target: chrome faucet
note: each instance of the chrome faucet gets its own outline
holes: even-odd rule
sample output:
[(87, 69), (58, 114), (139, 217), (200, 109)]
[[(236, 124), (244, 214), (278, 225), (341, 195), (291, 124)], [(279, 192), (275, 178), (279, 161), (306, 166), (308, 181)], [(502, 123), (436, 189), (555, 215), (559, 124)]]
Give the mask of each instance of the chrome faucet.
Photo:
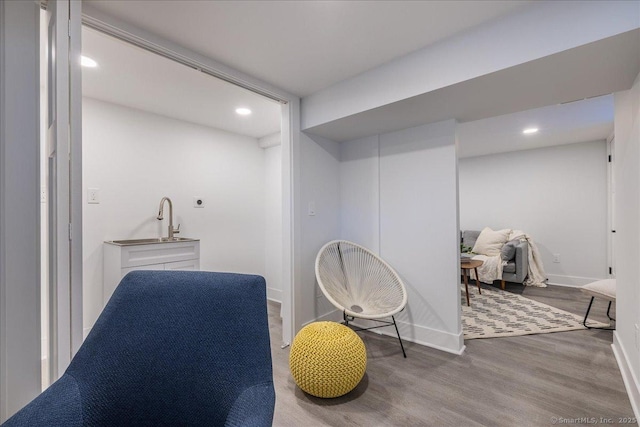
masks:
[(169, 215), (168, 236), (168, 240), (174, 240), (174, 234), (179, 233), (180, 223), (177, 228), (173, 228), (173, 210), (172, 201), (166, 196), (161, 199), (159, 207), (159, 212), (157, 218), (159, 220), (163, 220), (163, 212), (164, 202), (167, 201), (169, 205)]

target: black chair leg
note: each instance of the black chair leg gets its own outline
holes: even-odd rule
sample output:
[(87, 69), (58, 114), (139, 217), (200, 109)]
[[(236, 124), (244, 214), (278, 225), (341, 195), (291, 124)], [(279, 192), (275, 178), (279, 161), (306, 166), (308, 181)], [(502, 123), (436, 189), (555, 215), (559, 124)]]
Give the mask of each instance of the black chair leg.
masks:
[[(386, 320), (380, 320), (372, 319), (375, 321), (384, 323), (383, 325), (366, 328), (362, 328), (356, 327), (351, 326), (350, 328), (356, 332), (361, 331), (368, 331), (372, 329), (376, 329), (382, 327), (391, 326), (392, 323), (395, 328), (399, 342), (400, 342), (401, 347), (404, 358), (407, 358), (406, 354), (402, 340), (400, 336), (398, 328), (394, 316), (392, 316), (393, 323), (389, 322)], [(343, 324), (349, 327), (349, 321), (355, 320), (355, 318), (348, 315), (343, 310)]]
[(609, 301), (607, 312), (607, 318), (608, 316), (609, 320), (611, 320), (615, 321), (615, 318), (612, 318), (610, 315), (610, 311), (612, 303), (612, 301)]
[(586, 328), (591, 329), (589, 326), (587, 326), (586, 322), (590, 311), (595, 298), (596, 297), (592, 297), (589, 304), (588, 308), (583, 321), (583, 324)]
[(406, 354), (398, 329), (394, 316), (392, 316), (393, 323), (396, 330), (397, 335), (400, 343), (404, 358), (408, 357), (406, 355)]
[[(596, 297), (592, 297), (589, 304), (588, 308), (583, 321), (583, 325), (588, 329), (612, 330), (616, 329), (613, 327), (595, 327), (589, 326), (586, 324), (588, 316), (595, 298)], [(616, 321), (610, 315), (610, 311), (612, 303), (612, 301), (609, 301), (609, 303), (607, 311), (607, 317), (610, 319), (608, 320), (612, 320)]]

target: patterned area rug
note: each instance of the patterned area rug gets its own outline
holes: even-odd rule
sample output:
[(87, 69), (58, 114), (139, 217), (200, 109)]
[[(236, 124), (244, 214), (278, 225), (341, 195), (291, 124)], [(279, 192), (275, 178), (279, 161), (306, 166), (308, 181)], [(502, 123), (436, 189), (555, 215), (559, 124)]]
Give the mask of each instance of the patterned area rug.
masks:
[[(464, 339), (490, 338), (526, 335), (585, 329), (582, 323), (583, 317), (550, 306), (509, 292), (483, 288), (480, 296), (475, 285), (469, 284), (470, 308), (466, 304), (466, 298), (463, 284), (461, 288), (462, 320), (464, 335)], [(592, 321), (588, 321), (589, 326), (600, 327), (608, 327), (608, 324)]]

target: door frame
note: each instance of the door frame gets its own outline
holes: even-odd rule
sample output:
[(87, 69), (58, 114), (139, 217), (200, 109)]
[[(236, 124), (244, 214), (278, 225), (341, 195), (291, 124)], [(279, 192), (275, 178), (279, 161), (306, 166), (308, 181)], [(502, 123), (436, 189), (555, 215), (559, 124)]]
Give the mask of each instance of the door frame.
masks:
[(70, 255), (72, 260), (70, 273), (71, 287), (71, 352), (73, 356), (78, 350), (83, 342), (83, 244), (82, 187), (82, 94), (81, 59), (82, 45), (81, 40), (82, 4), (81, 0), (71, 0), (69, 12), (70, 16), (70, 74), (70, 165), (70, 222), (72, 226)]
[(10, 2), (0, 1), (0, 118), (0, 424), (27, 403), (41, 391), (40, 368), (41, 364), (40, 341), (40, 204), (39, 149), (40, 145), (39, 128), (39, 6), (34, 2)]
[(297, 251), (298, 245), (296, 244), (299, 234), (296, 230), (296, 217), (298, 210), (294, 201), (296, 199), (298, 180), (296, 180), (299, 154), (300, 114), (300, 99), (296, 96), (175, 44), (138, 28), (112, 18), (90, 8), (90, 6), (83, 9), (82, 23), (88, 27), (200, 71), (281, 103), (282, 183), (283, 264), (282, 333), (282, 348), (288, 346), (300, 325), (294, 309), (295, 299), (295, 287)]
[(615, 135), (612, 134), (606, 141), (608, 161), (607, 166), (607, 202), (608, 206), (607, 213), (607, 277), (611, 278), (615, 278), (616, 269), (615, 264), (615, 238), (616, 234), (615, 211)]
[(81, 44), (80, 33), (81, 29), (82, 3), (77, 0), (59, 0), (46, 3), (47, 12), (48, 44), (55, 52), (48, 52), (47, 59), (49, 72), (48, 79), (48, 109), (47, 131), (49, 174), (48, 190), (49, 212), (48, 217), (49, 237), (48, 242), (49, 256), (49, 379), (51, 383), (58, 379), (66, 369), (82, 342), (82, 184), (81, 70), (80, 66)]

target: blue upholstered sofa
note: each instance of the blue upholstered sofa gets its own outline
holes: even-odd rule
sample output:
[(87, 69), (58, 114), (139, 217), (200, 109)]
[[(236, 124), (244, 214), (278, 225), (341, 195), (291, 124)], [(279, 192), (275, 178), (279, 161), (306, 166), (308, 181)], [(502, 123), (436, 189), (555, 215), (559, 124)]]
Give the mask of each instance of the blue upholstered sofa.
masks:
[(2, 427), (138, 426), (271, 426), (275, 401), (266, 306), (266, 291), (264, 278), (257, 276), (203, 272), (161, 271), (134, 271), (125, 276), (63, 376), (24, 408), (6, 422)]

